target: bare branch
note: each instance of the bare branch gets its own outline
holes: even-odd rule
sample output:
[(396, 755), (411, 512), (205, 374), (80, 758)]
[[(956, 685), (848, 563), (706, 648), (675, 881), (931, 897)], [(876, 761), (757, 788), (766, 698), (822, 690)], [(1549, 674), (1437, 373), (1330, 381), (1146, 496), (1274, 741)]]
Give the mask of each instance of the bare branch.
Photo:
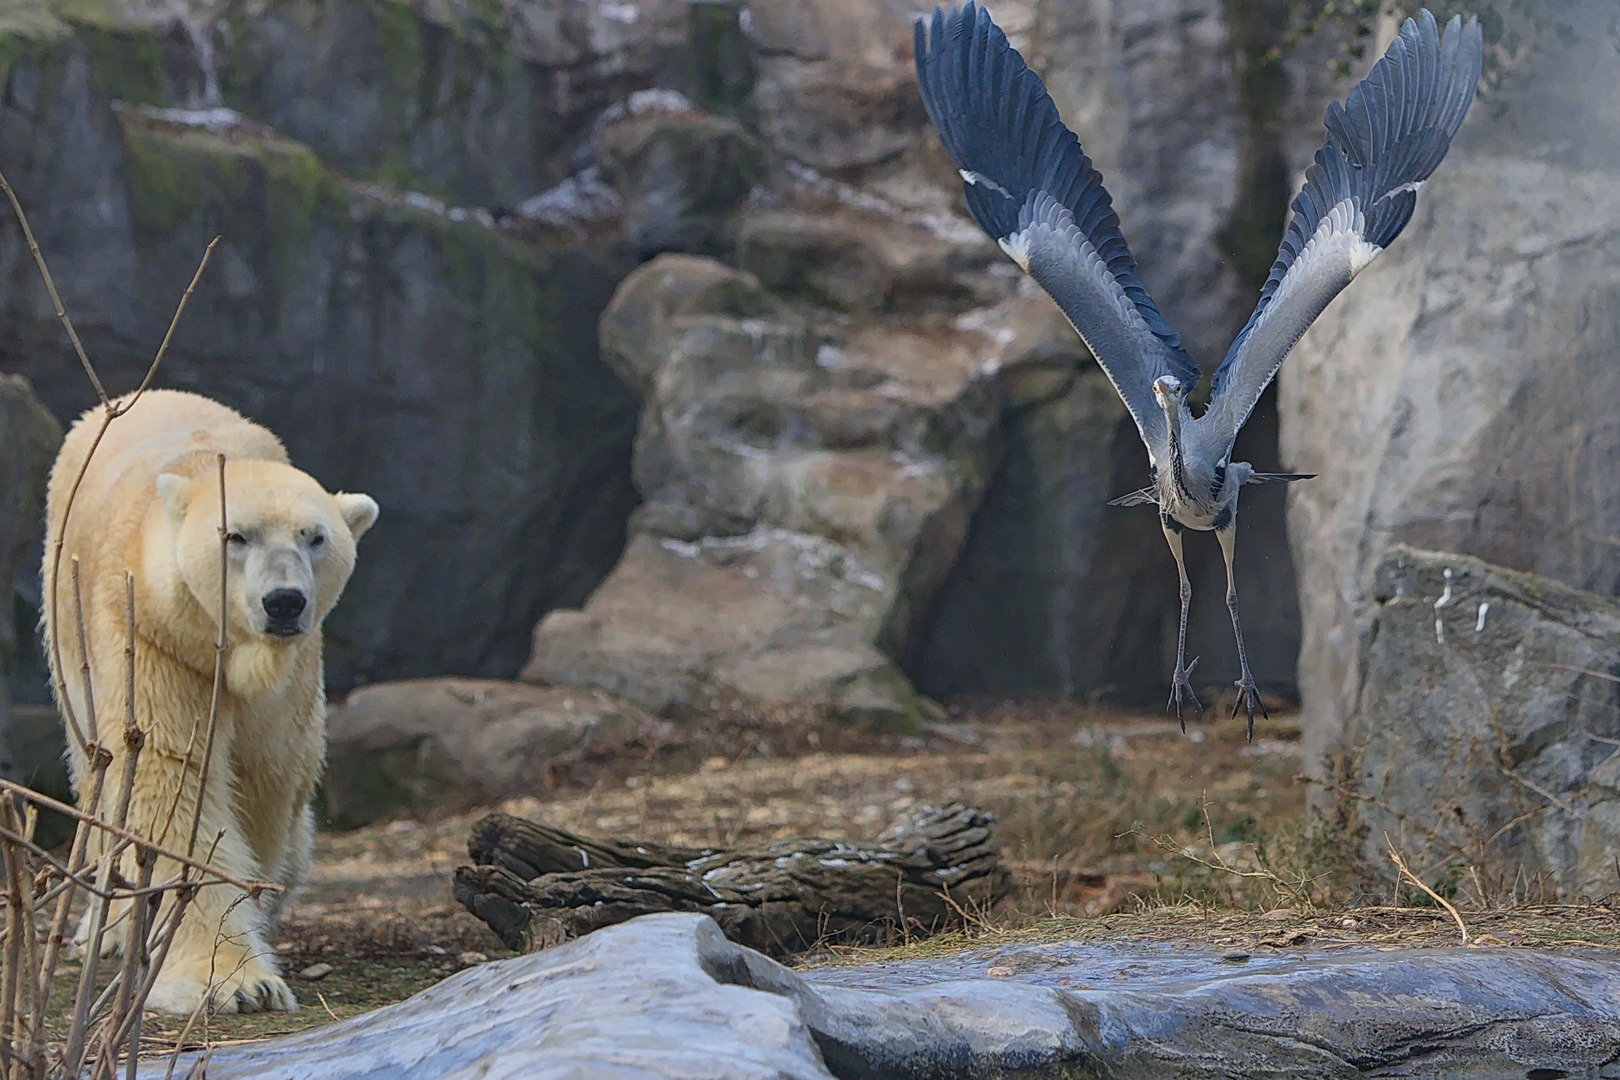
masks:
[(242, 880), (222, 873), (207, 864), (153, 843), (128, 830), (82, 812), (76, 808), (11, 781), (0, 778), (0, 791), (11, 792), (42, 807), (86, 823), (90, 826), (152, 850), (162, 857), (172, 860), (208, 876), (214, 880), (197, 884), (226, 884), (234, 886), (254, 897), (266, 892), (280, 892), (283, 886), (267, 881)]
[(1455, 922), (1460, 932), (1463, 944), (1468, 945), (1470, 939), (1467, 929), (1456, 908), (1410, 870), (1385, 831), (1384, 836), (1392, 859), (1400, 876), (1414, 885), (1445, 909)]

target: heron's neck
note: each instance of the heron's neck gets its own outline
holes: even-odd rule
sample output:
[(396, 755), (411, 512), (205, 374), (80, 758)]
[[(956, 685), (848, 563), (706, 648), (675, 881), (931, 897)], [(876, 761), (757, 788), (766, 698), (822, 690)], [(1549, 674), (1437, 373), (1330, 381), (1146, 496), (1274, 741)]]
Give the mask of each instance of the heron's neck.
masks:
[(1170, 473), (1177, 495), (1182, 499), (1191, 501), (1194, 497), (1187, 481), (1184, 462), (1180, 411), (1178, 402), (1164, 406), (1167, 423), (1170, 466)]

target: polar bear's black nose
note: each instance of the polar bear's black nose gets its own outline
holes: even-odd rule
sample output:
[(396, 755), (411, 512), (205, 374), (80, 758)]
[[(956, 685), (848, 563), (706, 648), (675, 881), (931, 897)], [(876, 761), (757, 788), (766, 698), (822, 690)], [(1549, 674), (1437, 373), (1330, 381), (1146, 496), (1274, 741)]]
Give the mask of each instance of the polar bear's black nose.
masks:
[(271, 632), (297, 632), (296, 621), (305, 609), (307, 601), (303, 591), (292, 588), (279, 588), (267, 593), (262, 600), (262, 605), (269, 619)]

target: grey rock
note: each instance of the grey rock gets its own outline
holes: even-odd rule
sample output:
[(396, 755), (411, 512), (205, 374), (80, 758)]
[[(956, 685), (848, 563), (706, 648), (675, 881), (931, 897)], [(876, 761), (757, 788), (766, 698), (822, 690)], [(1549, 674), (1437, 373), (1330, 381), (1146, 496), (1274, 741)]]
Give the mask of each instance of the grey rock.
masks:
[(1282, 446), (1290, 467), (1322, 474), (1319, 480), (1290, 486), (1289, 523), (1305, 620), (1300, 662), (1308, 764), (1337, 749), (1364, 690), (1354, 615), (1370, 594), (1384, 547), (1394, 541), (1471, 555), (1608, 596), (1620, 589), (1620, 434), (1611, 405), (1620, 391), (1613, 344), (1620, 333), (1620, 279), (1612, 264), (1613, 240), (1620, 223), (1620, 66), (1606, 3), (1535, 4), (1545, 32), (1516, 21), (1524, 54), (1511, 64), (1487, 63), (1493, 100), (1473, 110), (1446, 160), (1428, 185), (1404, 236), (1325, 312), (1285, 364), (1281, 377)]
[[(27, 379), (0, 374), (0, 774), (10, 779), (29, 778), (38, 770), (60, 763), (60, 742), (55, 753), (25, 732), (17, 730), (18, 720), (13, 717), (9, 684), (19, 646), (17, 626), (13, 616), (20, 576), (37, 574), (43, 531), (43, 509), (47, 475), (64, 436), (61, 426), (35, 396)], [(30, 641), (20, 643), (32, 650)]]
[(622, 118), (606, 126), (597, 138), (597, 157), (605, 179), (615, 187), (625, 206), (624, 227), (631, 243), (644, 255), (668, 250), (719, 253), (728, 216), (766, 174), (765, 149), (738, 121), (697, 110), (661, 111)]
[(71, 802), (74, 797), (66, 762), (67, 738), (62, 721), (54, 705), (27, 704), (12, 699), (5, 717), (5, 726), (0, 732), (8, 746), (2, 776), (60, 800)]
[[(634, 258), (616, 245), (524, 244), (471, 216), (347, 181), (331, 172), (302, 144), (249, 128), (216, 133), (112, 109), (92, 76), (92, 55), (76, 38), (57, 43), (22, 40), (9, 72), (11, 91), (0, 108), (0, 140), (33, 149), (10, 174), (49, 256), (63, 297), (111, 391), (136, 386), (208, 239), (231, 222), (175, 337), (158, 382), (215, 396), (283, 435), (293, 460), (331, 488), (367, 491), (386, 511), (327, 630), (328, 686), (339, 695), (356, 683), (422, 672), (508, 676), (521, 665), (534, 622), (550, 606), (579, 602), (616, 559), (635, 498), (628, 467), (635, 398), (599, 360), (593, 322)], [(0, 239), (0, 347), (58, 417), (69, 420), (94, 401), (14, 229)]]
[(671, 320), (686, 314), (707, 313), (747, 318), (779, 314), (781, 306), (752, 275), (741, 273), (709, 258), (669, 254), (658, 257), (631, 273), (619, 284), (610, 306), (603, 312), (598, 325), (602, 358), (626, 384), (642, 397), (649, 395), (663, 358), (661, 350)]
[(702, 310), (771, 309), (753, 279), (693, 260), (665, 258), (644, 266), (628, 279), (602, 321), (608, 352), (646, 388), (633, 471), (644, 497), (625, 556), (581, 612), (553, 611), (537, 628), (525, 680), (603, 686), (648, 708), (709, 707), (727, 698), (814, 702), (857, 721), (903, 725), (916, 723), (918, 703), (891, 658), (903, 654), (959, 547), (988, 469), (997, 399), (992, 379), (998, 347), (987, 330), (930, 334), (878, 324), (813, 322), (802, 311), (747, 317)]
[(748, 102), (749, 114), (763, 138), (786, 156), (822, 172), (848, 180), (866, 179), (914, 156), (925, 143), (926, 115), (914, 87), (909, 64), (912, 8), (899, 0), (852, 4), (841, 0), (769, 0), (749, 4), (743, 30), (757, 49), (757, 77)]
[(1364, 857), (1395, 877), (1387, 846), (1392, 841), (1415, 871), (1436, 882), (1462, 875), (1457, 887), (1498, 900), (1517, 887), (1564, 899), (1612, 893), (1620, 844), (1616, 746), (1620, 744), (1620, 606), (1604, 597), (1455, 554), (1425, 551), (1398, 544), (1387, 548), (1357, 622), (1363, 690), (1347, 733), (1348, 757), (1341, 779), (1367, 833)]
[[(966, 545), (941, 589), (911, 667), (921, 689), (933, 695), (1057, 691), (1083, 694), (1108, 685), (1155, 690), (1161, 680), (1161, 628), (1167, 611), (1175, 615), (1175, 575), (1153, 514), (1134, 514), (1105, 505), (1140, 472), (1140, 441), (1115, 390), (1095, 364), (1078, 373), (1071, 367), (1037, 369), (1043, 375), (1061, 371), (1069, 385), (1054, 399), (1010, 411), (1003, 419), (1001, 467), (976, 514)], [(1036, 380), (1026, 374), (1021, 391)]]
[(632, 92), (660, 83), (678, 83), (684, 67), (685, 5), (673, 0), (646, 0), (633, 6), (597, 0), (584, 3), (520, 0), (492, 5), (349, 0), (266, 4), (240, 0), (226, 5), (212, 24), (224, 102), (309, 145), (323, 160), (347, 173), (427, 192), (467, 205), (509, 205), (563, 181), (588, 145), (595, 115)]
[[(208, 1071), (220, 1080), (260, 1075), (331, 1080), (495, 1077), (758, 1080), (908, 1080), (947, 1076), (1099, 1077), (1287, 1077), (1596, 1075), (1620, 1053), (1620, 966), (1606, 960), (1514, 949), (1431, 950), (1255, 960), (1237, 969), (1214, 954), (1065, 944), (973, 952), (933, 961), (859, 965), (795, 972), (727, 941), (707, 916), (672, 914), (640, 917), (557, 948), (465, 971), (403, 1003), (296, 1035), (213, 1050)], [(984, 978), (992, 960), (1012, 976)], [(157, 1077), (166, 1065), (158, 1062), (139, 1075)]]
[(788, 530), (773, 529), (688, 542), (642, 534), (633, 538), (619, 564), (582, 610), (553, 610), (536, 626), (533, 651), (522, 678), (600, 687), (654, 711), (712, 710), (753, 704), (814, 706), (849, 722), (894, 730), (915, 728), (924, 709), (906, 679), (872, 641), (895, 585), (847, 546)]
[(777, 292), (821, 306), (859, 313), (885, 312), (954, 311), (996, 304), (1012, 295), (1017, 283), (1017, 271), (981, 232), (953, 223), (947, 228), (928, 220), (909, 220), (896, 214), (853, 211), (845, 207), (762, 210), (741, 215), (735, 223), (737, 264)]
[(417, 816), (493, 802), (546, 788), (552, 773), (594, 755), (609, 755), (633, 737), (647, 734), (654, 720), (641, 711), (598, 690), (547, 688), (495, 680), (423, 679), (369, 685), (351, 694), (342, 705), (328, 710), (328, 766), (323, 782), (323, 802), (328, 822), (340, 828), (352, 828), (401, 814)]

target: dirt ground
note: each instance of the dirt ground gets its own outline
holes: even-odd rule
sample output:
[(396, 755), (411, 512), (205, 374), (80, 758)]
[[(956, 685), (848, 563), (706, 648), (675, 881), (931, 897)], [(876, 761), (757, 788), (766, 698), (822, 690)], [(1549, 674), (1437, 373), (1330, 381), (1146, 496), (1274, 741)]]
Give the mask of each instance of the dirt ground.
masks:
[[(897, 816), (922, 804), (962, 801), (995, 813), (998, 840), (1015, 872), (1017, 887), (1009, 899), (958, 932), (904, 947), (913, 952), (1057, 937), (1135, 941), (1170, 940), (1235, 952), (1456, 945), (1463, 939), (1454, 918), (1419, 894), (1370, 891), (1349, 887), (1344, 849), (1306, 814), (1297, 716), (1276, 709), (1245, 743), (1243, 723), (1211, 711), (1184, 736), (1173, 719), (1062, 704), (979, 702), (953, 705), (951, 721), (924, 738), (878, 738), (832, 729), (774, 733), (758, 722), (590, 775), (570, 777), (542, 795), (509, 800), (495, 809), (587, 834), (701, 847), (798, 836), (870, 839)], [(187, 1044), (265, 1037), (353, 1015), (405, 997), (468, 965), (509, 955), (484, 925), (450, 899), (450, 874), (465, 861), (469, 826), (491, 807), (426, 821), (400, 820), (318, 839), (313, 873), (275, 939), (303, 1008), (298, 1014), (217, 1018), (184, 1038)], [(1460, 913), (1472, 938), (1482, 944), (1620, 948), (1620, 921), (1607, 906)], [(806, 959), (818, 964), (894, 956), (896, 950), (838, 950)], [(154, 1017), (146, 1031), (154, 1051), (174, 1044), (179, 1026)]]

